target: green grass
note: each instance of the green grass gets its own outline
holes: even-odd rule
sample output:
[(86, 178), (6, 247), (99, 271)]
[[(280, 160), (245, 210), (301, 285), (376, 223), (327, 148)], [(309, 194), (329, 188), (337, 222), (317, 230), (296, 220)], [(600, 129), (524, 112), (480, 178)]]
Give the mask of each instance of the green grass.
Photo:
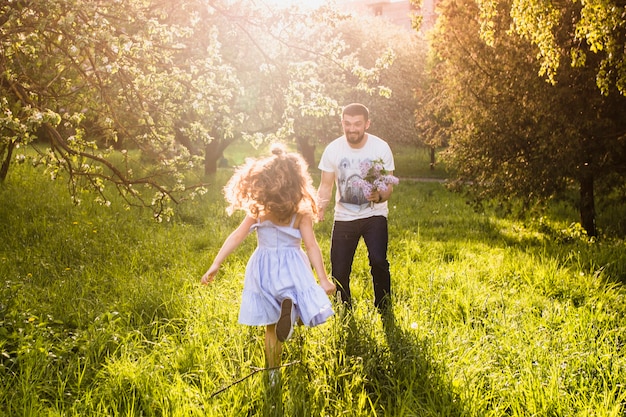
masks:
[[(626, 249), (623, 240), (589, 240), (570, 227), (571, 214), (559, 208), (550, 218), (513, 221), (490, 212), (475, 214), (460, 196), (447, 192), (441, 184), (403, 181), (395, 189), (390, 212), (390, 256), (394, 294), (394, 320), (383, 323), (372, 306), (372, 293), (365, 250), (361, 245), (354, 263), (353, 291), (356, 302), (353, 314), (339, 314), (324, 325), (313, 329), (298, 328), (293, 339), (285, 345), (282, 391), (269, 391), (262, 371), (245, 378), (263, 365), (263, 329), (238, 325), (237, 318), (244, 267), (255, 245), (253, 236), (225, 263), (214, 285), (203, 287), (198, 282), (224, 240), (240, 220), (240, 216), (226, 217), (220, 188), (231, 171), (220, 170), (206, 196), (186, 203), (169, 223), (155, 223), (147, 211), (125, 210), (119, 200), (107, 208), (91, 203), (86, 195), (81, 206), (71, 206), (63, 181), (51, 183), (30, 166), (17, 165), (0, 189), (0, 339), (0, 415), (18, 416), (478, 416), (622, 416), (626, 410), (626, 359), (622, 348), (626, 335), (626, 301), (622, 282), (626, 279)], [(329, 219), (315, 227), (324, 254), (328, 257), (331, 223)]]
[[(444, 179), (447, 175), (447, 169), (444, 163), (437, 157), (435, 167), (431, 171), (429, 149), (403, 145), (392, 146), (396, 168), (395, 173), (398, 177), (407, 178), (425, 178)], [(255, 157), (261, 155), (265, 155), (267, 151), (267, 146), (256, 150), (251, 144), (241, 141), (237, 141), (226, 148), (224, 155), (229, 165), (234, 166), (242, 164), (246, 157)], [(315, 149), (315, 157), (318, 162), (324, 149), (324, 145), (318, 144)], [(317, 173), (317, 166), (313, 166), (312, 171)]]

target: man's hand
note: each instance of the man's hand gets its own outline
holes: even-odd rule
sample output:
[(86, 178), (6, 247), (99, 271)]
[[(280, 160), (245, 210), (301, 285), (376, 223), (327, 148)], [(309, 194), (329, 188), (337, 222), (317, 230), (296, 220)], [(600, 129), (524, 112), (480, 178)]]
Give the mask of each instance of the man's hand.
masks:
[(377, 190), (372, 190), (371, 193), (367, 196), (367, 200), (371, 202), (377, 203), (381, 202), (382, 198), (382, 196), (378, 190), (376, 189)]

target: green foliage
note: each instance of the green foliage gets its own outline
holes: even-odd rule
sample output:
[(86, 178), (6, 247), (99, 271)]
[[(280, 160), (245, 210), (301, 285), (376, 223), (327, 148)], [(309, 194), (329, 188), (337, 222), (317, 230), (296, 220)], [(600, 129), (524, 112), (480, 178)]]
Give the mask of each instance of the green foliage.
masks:
[[(170, 202), (179, 199), (189, 185), (183, 184), (181, 172), (195, 160), (184, 148), (175, 149), (174, 142), (179, 134), (194, 139), (205, 138), (215, 121), (214, 113), (221, 111), (238, 86), (230, 67), (222, 64), (215, 34), (205, 26), (215, 13), (197, 2), (184, 0), (157, 4), (131, 0), (104, 4), (67, 0), (25, 2), (13, 1), (1, 5), (3, 20), (0, 32), (0, 47), (2, 51), (0, 86), (3, 93), (0, 157), (7, 168), (13, 149), (33, 144), (36, 139), (49, 145), (32, 158), (33, 163), (44, 164), (53, 178), (63, 171), (70, 174), (70, 192), (76, 196), (84, 189), (92, 190), (99, 200), (109, 202), (108, 185), (136, 204), (154, 207), (157, 214), (163, 214)], [(113, 150), (140, 149), (145, 160), (151, 161), (151, 172), (143, 176), (125, 166), (112, 163), (109, 158)], [(135, 189), (148, 187), (155, 193), (149, 198)], [(193, 123), (202, 118), (203, 124)], [(182, 118), (184, 127), (177, 124)]]
[[(572, 64), (577, 67), (590, 66), (595, 73), (599, 90), (607, 96), (616, 90), (623, 95), (626, 94), (626, 68), (623, 41), (626, 30), (625, 5), (611, 0), (575, 1), (567, 5), (561, 2), (547, 2), (539, 0), (516, 0), (512, 2), (505, 1), (482, 0), (477, 2), (480, 6), (481, 34), (489, 44), (493, 43), (494, 34), (493, 29), (495, 22), (497, 7), (510, 4), (511, 30), (523, 37), (531, 44), (537, 47), (540, 60), (540, 68), (539, 73), (552, 83), (557, 83), (557, 74), (565, 69), (562, 60), (563, 56), (574, 57)], [(572, 25), (566, 39), (560, 38), (559, 33), (565, 17), (567, 26)], [(567, 19), (572, 8), (577, 12)]]
[[(362, 65), (379, 67), (381, 62), (385, 65), (384, 70), (377, 74), (372, 87), (389, 91), (386, 95), (384, 91), (362, 90), (344, 88), (341, 104), (352, 102), (362, 102), (368, 106), (372, 122), (370, 132), (381, 137), (393, 145), (423, 145), (423, 139), (415, 128), (415, 112), (418, 106), (415, 94), (424, 84), (427, 49), (426, 42), (418, 37), (415, 32), (410, 32), (386, 20), (375, 17), (354, 16), (339, 26), (339, 32), (349, 45)], [(390, 57), (386, 62), (380, 59), (386, 56)]]
[[(66, 199), (63, 184), (37, 181), (42, 172), (26, 164), (18, 166), (0, 188), (0, 274), (4, 277), (0, 297), (0, 415), (129, 416), (352, 415), (486, 416), (623, 415), (626, 359), (621, 345), (624, 335), (626, 265), (623, 240), (588, 240), (570, 225), (572, 212), (557, 206), (551, 217), (513, 221), (490, 212), (476, 213), (458, 195), (447, 192), (441, 184), (400, 181), (390, 202), (390, 255), (394, 293), (394, 317), (383, 320), (375, 310), (365, 246), (358, 249), (353, 272), (355, 306), (353, 314), (339, 313), (327, 323), (311, 330), (299, 327), (283, 351), (282, 390), (270, 391), (263, 371), (263, 329), (238, 325), (237, 316), (245, 264), (256, 244), (252, 236), (223, 266), (214, 284), (204, 288), (198, 281), (226, 237), (240, 221), (240, 216), (226, 217), (221, 188), (231, 171), (221, 170), (205, 195), (182, 206), (169, 224), (150, 221), (115, 198), (110, 207), (87, 203), (75, 207)], [(315, 225), (323, 252), (328, 254), (331, 221)]]
[[(626, 144), (623, 133), (626, 126), (626, 98), (617, 94), (605, 96), (597, 92), (595, 72), (587, 67), (572, 67), (564, 54), (558, 55), (561, 65), (553, 86), (536, 75), (543, 61), (537, 58), (536, 47), (509, 28), (523, 23), (517, 17), (519, 1), (480, 2), (451, 0), (441, 3), (438, 29), (432, 36), (433, 51), (430, 88), (420, 99), (424, 106), (417, 114), (419, 126), (432, 144), (450, 143), (444, 155), (449, 168), (454, 169), (457, 188), (471, 191), (473, 198), (480, 200), (494, 197), (507, 202), (513, 195), (527, 201), (528, 205), (557, 196), (577, 187), (580, 197), (574, 203), (579, 209), (583, 226), (590, 235), (594, 235), (594, 194), (600, 196), (623, 182)], [(547, 43), (557, 42), (561, 51), (570, 44), (578, 11), (576, 4), (567, 3), (551, 16), (540, 6), (526, 10), (529, 25), (541, 25), (558, 17), (559, 22)]]
[[(102, 203), (107, 205), (118, 192), (131, 204), (152, 208), (156, 217), (171, 217), (174, 203), (204, 191), (202, 181), (189, 182), (188, 172), (203, 163), (207, 174), (215, 173), (220, 156), (230, 143), (241, 138), (257, 146), (276, 140), (297, 141), (303, 146), (328, 134), (327, 124), (312, 130), (307, 127), (328, 116), (335, 116), (346, 90), (389, 95), (389, 89), (380, 83), (380, 74), (389, 68), (394, 54), (386, 48), (367, 52), (375, 60), (366, 65), (358, 59), (336, 27), (345, 17), (327, 6), (305, 13), (298, 8), (281, 9), (252, 1), (223, 1), (183, 0), (167, 1), (124, 0), (105, 4), (78, 0), (5, 1), (0, 7), (0, 146), (0, 182), (16, 159), (46, 166), (52, 179), (64, 171), (70, 175), (70, 193), (77, 198), (87, 189)], [(143, 169), (136, 170), (119, 161), (119, 152), (139, 152)], [(37, 154), (24, 154), (22, 148), (36, 145)]]

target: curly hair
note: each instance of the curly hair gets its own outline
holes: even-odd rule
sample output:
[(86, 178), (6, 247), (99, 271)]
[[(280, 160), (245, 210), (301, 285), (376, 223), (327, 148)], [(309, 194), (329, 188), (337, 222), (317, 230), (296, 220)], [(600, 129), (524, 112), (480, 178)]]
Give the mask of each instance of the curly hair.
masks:
[(316, 219), (318, 213), (312, 179), (309, 173), (307, 164), (299, 154), (286, 152), (283, 146), (275, 144), (271, 150), (271, 156), (257, 159), (248, 159), (245, 164), (238, 168), (224, 188), (225, 197), (229, 205), (228, 214), (240, 209), (252, 217), (256, 218), (272, 213), (280, 222), (287, 222), (294, 214), (308, 212)]

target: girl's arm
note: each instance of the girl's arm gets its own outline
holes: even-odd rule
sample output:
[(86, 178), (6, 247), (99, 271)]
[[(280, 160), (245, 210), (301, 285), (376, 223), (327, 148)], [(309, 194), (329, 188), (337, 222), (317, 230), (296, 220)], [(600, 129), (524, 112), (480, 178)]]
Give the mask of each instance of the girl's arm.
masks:
[(215, 258), (211, 266), (203, 276), (200, 282), (205, 285), (212, 281), (217, 273), (221, 264), (226, 258), (229, 255), (239, 246), (248, 235), (250, 228), (257, 220), (249, 216), (246, 216), (238, 227), (227, 237)]
[(300, 230), (307, 255), (317, 275), (321, 286), (327, 294), (331, 295), (335, 292), (336, 288), (335, 284), (328, 279), (325, 268), (320, 248), (315, 236), (313, 229), (313, 221), (310, 214), (304, 214), (299, 224), (299, 230)]

